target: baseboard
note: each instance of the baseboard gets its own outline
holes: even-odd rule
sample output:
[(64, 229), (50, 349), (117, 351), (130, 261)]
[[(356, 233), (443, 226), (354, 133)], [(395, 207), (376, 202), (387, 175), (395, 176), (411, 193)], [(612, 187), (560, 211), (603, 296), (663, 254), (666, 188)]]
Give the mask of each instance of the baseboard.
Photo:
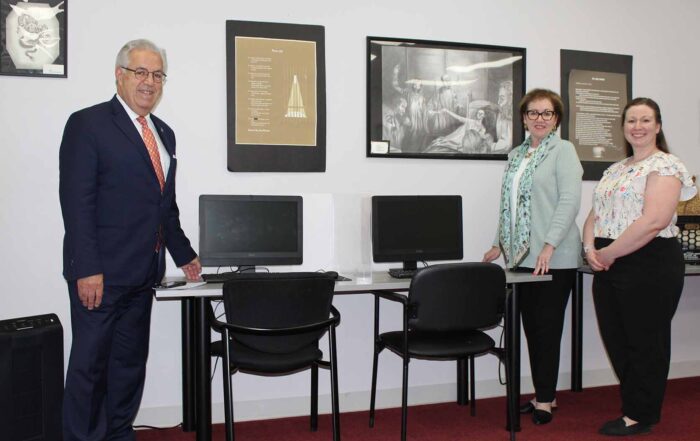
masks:
[[(309, 415), (309, 396), (279, 399), (254, 400), (235, 402), (235, 411), (236, 421), (245, 421)], [(455, 383), (409, 387), (408, 399), (409, 405), (432, 404), (456, 400)], [(134, 425), (146, 425), (164, 427), (174, 426), (182, 421), (182, 407), (172, 406), (141, 408)], [(368, 390), (364, 391), (340, 393), (340, 412), (366, 411), (369, 406), (370, 394)], [(609, 368), (583, 371), (583, 388), (617, 384), (617, 379)], [(678, 378), (694, 376), (700, 376), (700, 361), (673, 362), (670, 371), (669, 378)], [(377, 409), (399, 407), (401, 402), (401, 388), (378, 390), (376, 405)], [(498, 380), (477, 381), (476, 393), (478, 398), (505, 396), (505, 387), (500, 384)], [(212, 403), (212, 422), (217, 423), (224, 423), (223, 403)], [(319, 413), (330, 413), (330, 395), (319, 395)], [(569, 372), (559, 375), (558, 388), (565, 391), (570, 388), (571, 376)], [(533, 392), (531, 377), (521, 377), (521, 393), (526, 394)]]

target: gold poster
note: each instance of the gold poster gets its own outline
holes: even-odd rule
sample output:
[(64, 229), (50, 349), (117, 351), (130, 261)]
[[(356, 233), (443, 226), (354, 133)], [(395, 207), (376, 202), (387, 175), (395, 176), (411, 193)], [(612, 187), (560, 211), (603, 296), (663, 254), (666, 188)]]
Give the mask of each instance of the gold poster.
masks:
[(627, 74), (572, 69), (569, 74), (568, 93), (570, 98), (569, 121), (569, 139), (575, 144), (580, 161), (614, 162), (625, 158), (624, 138), (621, 126), (622, 111), (627, 103)]
[(235, 37), (235, 144), (262, 145), (317, 146), (317, 86), (316, 41), (310, 41), (249, 37)]

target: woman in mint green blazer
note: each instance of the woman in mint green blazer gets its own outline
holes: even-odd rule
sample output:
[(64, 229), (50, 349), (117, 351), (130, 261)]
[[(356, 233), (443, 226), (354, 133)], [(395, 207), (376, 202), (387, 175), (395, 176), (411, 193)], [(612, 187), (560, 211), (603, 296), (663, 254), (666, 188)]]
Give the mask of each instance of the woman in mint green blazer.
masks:
[(560, 347), (565, 311), (581, 258), (581, 238), (575, 220), (580, 204), (581, 183), (583, 171), (573, 144), (561, 138), (555, 133), (563, 116), (563, 105), (560, 96), (547, 89), (534, 89), (525, 95), (520, 104), (520, 114), (529, 134), (524, 143), (510, 151), (502, 185), (498, 233), (493, 247), (485, 253), (483, 260), (489, 263), (503, 254), (508, 268), (540, 274), (552, 274), (552, 282), (522, 284), (520, 299), (523, 325), (528, 344), (532, 376), (536, 394), (535, 398), (521, 407), (521, 413), (533, 413), (533, 423), (540, 425), (552, 421), (552, 409), (556, 407), (555, 394), (559, 369)]

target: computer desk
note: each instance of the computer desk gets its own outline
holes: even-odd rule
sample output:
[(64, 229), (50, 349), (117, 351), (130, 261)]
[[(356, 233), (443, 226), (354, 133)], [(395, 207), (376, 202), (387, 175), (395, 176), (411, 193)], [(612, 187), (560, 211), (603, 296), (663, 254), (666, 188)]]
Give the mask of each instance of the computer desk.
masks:
[[(577, 277), (576, 282), (572, 296), (572, 331), (571, 390), (577, 392), (582, 391), (582, 363), (583, 341), (583, 283), (584, 275), (588, 274), (592, 275), (595, 272), (588, 266), (583, 266), (577, 269)], [(700, 265), (691, 265), (685, 264), (685, 276), (700, 276)]]
[[(213, 298), (222, 296), (222, 284), (208, 284), (186, 290), (156, 289), (156, 300), (180, 300), (182, 307), (182, 361), (183, 431), (196, 431), (196, 441), (211, 441), (211, 357), (210, 352), (211, 332), (208, 314), (208, 302)], [(520, 415), (517, 411), (520, 399), (520, 372), (521, 356), (520, 345), (521, 337), (520, 332), (521, 326), (518, 293), (518, 284), (552, 280), (550, 275), (536, 276), (529, 273), (506, 271), (506, 283), (512, 286), (512, 294), (506, 298), (505, 339), (507, 369), (511, 374), (511, 391), (506, 401), (516, 409), (513, 416), (513, 421), (507, 421), (506, 430), (513, 424), (516, 430), (520, 430)], [(335, 294), (341, 295), (354, 294), (370, 294), (377, 291), (405, 292), (409, 290), (410, 279), (394, 279), (385, 272), (373, 272), (367, 278), (345, 273), (352, 281), (335, 282)], [(467, 391), (467, 363), (458, 363), (457, 388), (458, 403), (466, 403)], [(168, 278), (168, 280), (183, 280), (180, 278)]]

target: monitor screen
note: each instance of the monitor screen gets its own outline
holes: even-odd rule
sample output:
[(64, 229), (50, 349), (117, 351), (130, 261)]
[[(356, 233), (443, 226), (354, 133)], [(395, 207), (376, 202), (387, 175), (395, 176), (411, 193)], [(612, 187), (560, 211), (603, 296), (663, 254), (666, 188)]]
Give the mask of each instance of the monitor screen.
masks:
[(405, 269), (414, 269), (418, 260), (461, 260), (463, 255), (462, 196), (373, 196), (371, 218), (373, 258), (375, 262), (403, 262)]
[(301, 196), (207, 195), (201, 195), (199, 203), (200, 259), (203, 266), (240, 266), (290, 265), (301, 264), (303, 260), (303, 202)]

